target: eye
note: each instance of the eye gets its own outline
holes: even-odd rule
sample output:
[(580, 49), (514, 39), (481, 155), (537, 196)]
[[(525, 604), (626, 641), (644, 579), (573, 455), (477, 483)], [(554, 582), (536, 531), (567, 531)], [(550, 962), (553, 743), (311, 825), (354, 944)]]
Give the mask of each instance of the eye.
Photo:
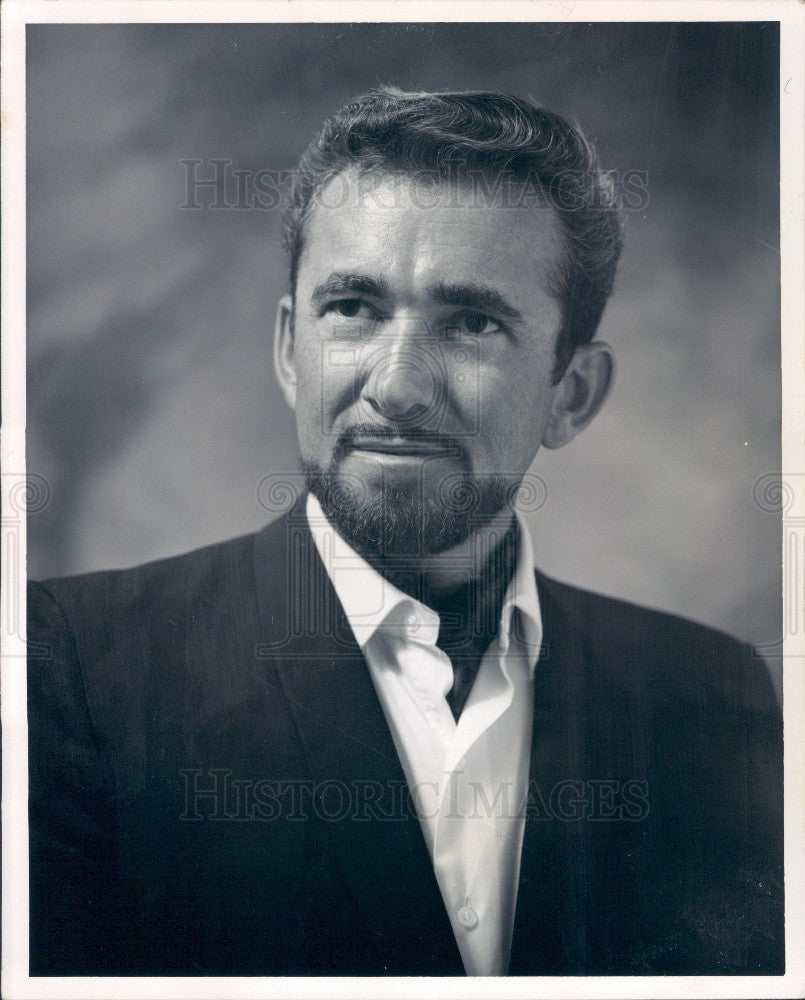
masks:
[(503, 324), (487, 314), (470, 310), (464, 310), (452, 316), (446, 325), (448, 332), (454, 334), (468, 334), (472, 336), (478, 336), (495, 334), (504, 330)]
[(360, 298), (346, 298), (331, 302), (326, 308), (326, 310), (344, 318), (351, 318), (370, 319), (375, 318), (376, 314), (370, 305)]

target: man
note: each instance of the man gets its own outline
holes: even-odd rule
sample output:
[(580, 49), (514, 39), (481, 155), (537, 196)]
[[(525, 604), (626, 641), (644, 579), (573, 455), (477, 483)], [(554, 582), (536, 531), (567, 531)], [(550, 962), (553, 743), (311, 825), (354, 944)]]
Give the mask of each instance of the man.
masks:
[(744, 645), (691, 622), (578, 590), (534, 573), (531, 541), (517, 511), (538, 447), (561, 448), (594, 419), (613, 381), (612, 350), (593, 338), (612, 285), (620, 247), (619, 216), (590, 146), (566, 121), (525, 101), (498, 94), (409, 94), (384, 88), (351, 102), (330, 119), (302, 157), (285, 218), (291, 289), (277, 309), (276, 375), (295, 416), (306, 486), (286, 514), (259, 533), (137, 568), (33, 585), (29, 597), (31, 974), (344, 975), (770, 974), (782, 972), (782, 727), (764, 664)]

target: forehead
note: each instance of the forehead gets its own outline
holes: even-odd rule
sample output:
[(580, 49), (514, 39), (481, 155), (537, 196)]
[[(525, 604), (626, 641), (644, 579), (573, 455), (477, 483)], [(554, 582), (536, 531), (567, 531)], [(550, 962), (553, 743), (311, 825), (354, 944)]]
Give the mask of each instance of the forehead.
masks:
[(299, 267), (299, 285), (315, 281), (327, 270), (381, 271), (394, 289), (415, 293), (418, 288), (441, 281), (493, 282), (527, 308), (530, 300), (551, 294), (552, 280), (564, 249), (564, 238), (556, 212), (535, 194), (508, 188), (448, 182), (431, 177), (366, 173), (349, 170), (332, 177), (314, 199), (305, 224), (305, 239)]

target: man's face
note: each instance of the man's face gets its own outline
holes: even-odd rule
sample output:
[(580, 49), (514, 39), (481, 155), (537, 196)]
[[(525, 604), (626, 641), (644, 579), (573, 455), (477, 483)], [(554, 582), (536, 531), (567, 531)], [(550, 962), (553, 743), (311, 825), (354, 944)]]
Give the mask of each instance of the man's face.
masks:
[(299, 268), (293, 321), (287, 301), (279, 314), (279, 352), (290, 375), (283, 388), (295, 411), (301, 455), (309, 482), (338, 528), (359, 550), (400, 554), (441, 552), (456, 545), (500, 511), (530, 465), (542, 441), (555, 390), (551, 379), (561, 312), (548, 284), (563, 248), (559, 224), (551, 209), (531, 203), (511, 208), (487, 203), (446, 185), (420, 185), (410, 178), (385, 176), (368, 179), (350, 171), (331, 180), (309, 215)]

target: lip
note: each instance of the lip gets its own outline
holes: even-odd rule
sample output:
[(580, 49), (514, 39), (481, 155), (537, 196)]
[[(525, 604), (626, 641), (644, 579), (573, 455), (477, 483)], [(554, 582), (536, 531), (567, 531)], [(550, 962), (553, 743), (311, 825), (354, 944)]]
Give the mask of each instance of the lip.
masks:
[(383, 438), (379, 439), (357, 439), (350, 444), (349, 451), (355, 451), (368, 452), (380, 455), (388, 455), (398, 457), (431, 457), (451, 454), (452, 450), (447, 445), (426, 440), (421, 440), (397, 438)]

